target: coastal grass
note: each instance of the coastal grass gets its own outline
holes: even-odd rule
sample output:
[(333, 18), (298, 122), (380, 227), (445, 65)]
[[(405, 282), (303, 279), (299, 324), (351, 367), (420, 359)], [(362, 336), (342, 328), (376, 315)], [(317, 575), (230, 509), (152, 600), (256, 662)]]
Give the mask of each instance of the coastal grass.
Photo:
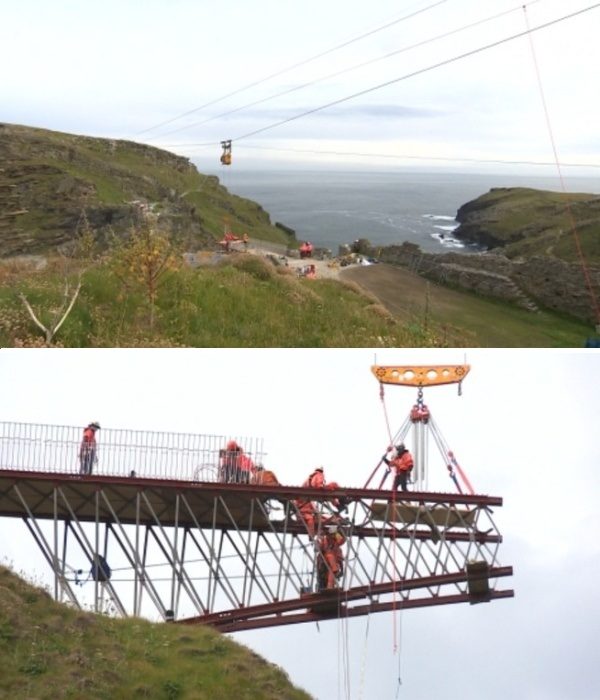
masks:
[[(56, 343), (65, 347), (413, 347), (465, 344), (466, 340), (457, 332), (431, 324), (426, 328), (416, 317), (399, 321), (374, 299), (359, 288), (332, 280), (299, 280), (286, 268), (276, 267), (262, 257), (240, 254), (230, 256), (221, 265), (186, 268), (166, 273), (160, 288), (151, 324), (151, 311), (143, 290), (133, 285), (126, 288), (106, 264), (91, 268), (83, 275), (83, 287), (73, 310), (56, 337)], [(0, 288), (0, 346), (26, 346), (40, 344), (39, 335), (17, 296), (17, 290), (24, 292), (44, 324), (49, 323), (62, 298), (62, 277), (54, 268), (44, 273), (23, 275), (9, 287)]]
[(459, 302), (436, 302), (431, 309), (431, 318), (439, 323), (443, 319), (459, 325), (474, 335), (474, 347), (552, 347), (556, 348), (575, 347), (583, 347), (586, 338), (591, 332), (590, 327), (579, 321), (548, 311), (531, 312), (497, 300), (479, 297), (469, 292), (463, 292)]
[(26, 582), (5, 566), (0, 567), (0, 697), (46, 700), (73, 699), (88, 697), (110, 700), (129, 700), (133, 698), (155, 698), (169, 700), (224, 700), (231, 698), (273, 700), (311, 700), (308, 694), (292, 685), (284, 672), (247, 648), (227, 638), (208, 627), (199, 625), (155, 624), (139, 618), (117, 619), (76, 610), (54, 602), (44, 589)]
[(421, 319), (421, 323), (432, 322), (437, 328), (447, 326), (460, 328), (463, 339), (472, 347), (583, 347), (586, 339), (592, 334), (592, 328), (584, 322), (546, 310), (531, 312), (514, 305), (470, 292), (435, 284), (406, 269), (385, 265), (351, 269), (343, 272), (343, 278), (350, 279), (377, 296), (386, 307), (395, 315), (406, 320), (413, 318)]

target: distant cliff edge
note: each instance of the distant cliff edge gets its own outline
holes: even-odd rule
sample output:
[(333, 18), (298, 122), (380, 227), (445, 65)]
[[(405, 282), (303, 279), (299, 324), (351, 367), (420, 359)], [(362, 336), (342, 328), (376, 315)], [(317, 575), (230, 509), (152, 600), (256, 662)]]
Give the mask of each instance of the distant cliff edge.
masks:
[(452, 234), (457, 238), (487, 247), (488, 252), (473, 254), (450, 253), (440, 254), (425, 253), (416, 245), (409, 243), (378, 247), (363, 239), (355, 242), (352, 247), (356, 252), (375, 257), (381, 261), (408, 268), (434, 281), (505, 301), (532, 311), (542, 307), (592, 323), (597, 322), (590, 286), (596, 300), (600, 300), (600, 196), (589, 194), (566, 194), (523, 188), (496, 188), (459, 208), (456, 218), (461, 224)]

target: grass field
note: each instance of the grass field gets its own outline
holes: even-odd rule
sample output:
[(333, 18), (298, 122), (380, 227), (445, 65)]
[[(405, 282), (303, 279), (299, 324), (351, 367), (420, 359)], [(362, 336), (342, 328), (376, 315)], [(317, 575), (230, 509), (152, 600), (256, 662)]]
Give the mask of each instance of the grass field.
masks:
[(387, 265), (352, 268), (342, 273), (343, 278), (352, 280), (377, 296), (390, 312), (401, 318), (418, 317), (422, 319), (426, 316), (433, 322), (442, 326), (446, 324), (461, 328), (468, 345), (475, 347), (583, 347), (586, 338), (592, 334), (592, 329), (584, 323), (549, 312), (532, 313), (509, 304), (440, 286), (404, 269)]

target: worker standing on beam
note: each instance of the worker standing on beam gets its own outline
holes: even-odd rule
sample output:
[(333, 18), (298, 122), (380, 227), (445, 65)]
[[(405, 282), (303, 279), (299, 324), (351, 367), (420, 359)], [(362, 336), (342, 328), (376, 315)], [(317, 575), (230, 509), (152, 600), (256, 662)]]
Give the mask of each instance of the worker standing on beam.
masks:
[[(403, 442), (395, 447), (389, 446), (387, 453), (383, 457), (383, 461), (389, 466), (395, 468), (395, 477), (392, 489), (397, 491), (399, 484), (403, 492), (408, 490), (407, 482), (414, 465), (413, 457)], [(391, 451), (392, 455), (389, 460), (387, 456)]]
[(337, 587), (337, 580), (342, 577), (344, 557), (342, 547), (346, 540), (345, 536), (341, 532), (337, 524), (327, 524), (325, 531), (318, 539), (319, 555), (317, 569), (318, 574), (317, 579), (319, 591), (324, 590), (330, 590)]
[[(304, 523), (311, 538), (314, 537), (316, 531), (315, 524), (317, 513), (311, 499), (297, 499), (294, 503), (300, 516)], [(325, 488), (324, 468), (320, 466), (315, 468), (302, 485), (303, 488)]]
[(95, 436), (96, 431), (100, 429), (100, 424), (97, 422), (92, 422), (84, 429), (82, 441), (80, 447), (79, 455), (80, 461), (80, 474), (85, 475), (91, 475), (94, 463), (97, 462), (97, 446)]

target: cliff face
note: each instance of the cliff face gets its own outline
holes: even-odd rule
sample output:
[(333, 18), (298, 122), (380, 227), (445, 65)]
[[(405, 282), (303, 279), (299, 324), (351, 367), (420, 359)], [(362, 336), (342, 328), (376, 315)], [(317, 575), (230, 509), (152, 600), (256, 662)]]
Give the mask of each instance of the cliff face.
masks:
[(201, 175), (187, 159), (157, 148), (126, 141), (86, 137), (0, 123), (0, 256), (44, 252), (70, 242), (77, 234), (77, 226), (83, 210), (100, 240), (111, 232), (122, 234), (131, 226), (140, 207), (148, 207), (159, 214), (159, 223), (193, 246), (214, 246), (226, 225), (234, 231), (285, 243), (285, 235), (271, 224), (269, 217), (258, 204), (230, 194), (220, 184), (216, 177)]
[(576, 261), (579, 257), (573, 230), (573, 223), (584, 255), (589, 264), (600, 264), (600, 196), (588, 194), (567, 194), (523, 188), (494, 188), (484, 195), (460, 207), (456, 217), (460, 224), (453, 234), (458, 238), (485, 246), (489, 249), (498, 249), (509, 258), (526, 257), (533, 255), (542, 255), (570, 262)]

